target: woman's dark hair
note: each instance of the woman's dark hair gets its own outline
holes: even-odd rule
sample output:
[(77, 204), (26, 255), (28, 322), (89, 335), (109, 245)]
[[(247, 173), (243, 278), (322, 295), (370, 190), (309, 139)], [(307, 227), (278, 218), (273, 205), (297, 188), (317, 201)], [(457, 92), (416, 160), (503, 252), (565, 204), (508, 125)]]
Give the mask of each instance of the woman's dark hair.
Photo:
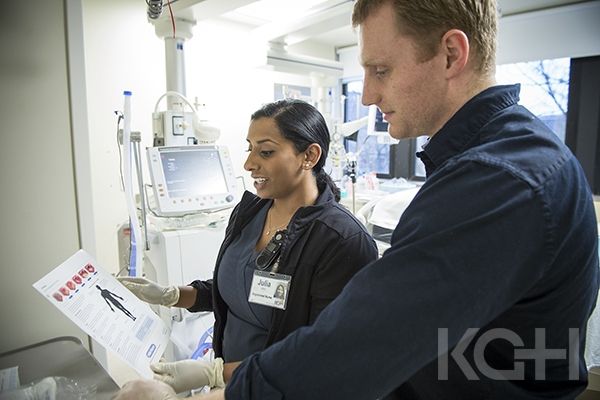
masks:
[(313, 168), (319, 190), (321, 191), (324, 184), (328, 185), (335, 196), (336, 201), (340, 201), (340, 190), (323, 168), (327, 157), (330, 141), (330, 136), (325, 120), (320, 112), (313, 106), (306, 102), (295, 99), (284, 99), (267, 104), (252, 114), (251, 119), (253, 121), (262, 118), (272, 118), (277, 125), (283, 137), (292, 142), (299, 153), (305, 151), (311, 143), (316, 143), (321, 147), (322, 153), (320, 158)]

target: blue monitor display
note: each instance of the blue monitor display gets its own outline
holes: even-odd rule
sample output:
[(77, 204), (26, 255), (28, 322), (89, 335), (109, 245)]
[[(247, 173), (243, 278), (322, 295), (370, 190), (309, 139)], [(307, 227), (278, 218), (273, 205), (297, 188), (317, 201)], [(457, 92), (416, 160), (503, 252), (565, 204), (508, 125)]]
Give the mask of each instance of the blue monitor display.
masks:
[(198, 152), (194, 151), (166, 152), (160, 153), (168, 195), (173, 198), (224, 193), (228, 192), (223, 169), (219, 155), (218, 150)]

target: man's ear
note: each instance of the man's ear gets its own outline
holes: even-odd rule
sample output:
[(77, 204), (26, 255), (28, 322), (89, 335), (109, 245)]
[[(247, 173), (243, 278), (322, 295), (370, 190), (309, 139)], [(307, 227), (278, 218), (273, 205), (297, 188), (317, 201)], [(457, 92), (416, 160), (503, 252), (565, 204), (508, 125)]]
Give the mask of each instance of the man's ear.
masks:
[(442, 50), (444, 52), (446, 59), (446, 78), (452, 78), (458, 75), (463, 71), (469, 60), (470, 52), (470, 47), (469, 40), (465, 33), (457, 29), (452, 29), (445, 33), (441, 40)]

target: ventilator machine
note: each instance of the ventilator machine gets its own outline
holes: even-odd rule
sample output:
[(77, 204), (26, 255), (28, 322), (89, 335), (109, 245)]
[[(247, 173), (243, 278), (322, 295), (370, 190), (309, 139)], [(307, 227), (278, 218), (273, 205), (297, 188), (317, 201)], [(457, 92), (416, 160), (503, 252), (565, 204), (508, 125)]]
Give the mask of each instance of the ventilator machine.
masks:
[[(201, 105), (188, 99), (185, 94), (184, 42), (192, 36), (193, 19), (177, 18), (177, 35), (170, 31), (171, 26), (160, 19), (153, 22), (158, 36), (165, 40), (167, 91), (157, 99), (152, 116), (152, 146), (146, 149), (147, 170), (151, 183), (143, 183), (144, 171), (140, 146), (141, 134), (132, 130), (131, 102), (135, 100), (135, 93), (124, 92), (122, 140), (123, 148), (123, 176), (129, 220), (121, 231), (121, 253), (127, 254), (126, 273), (131, 276), (143, 276), (164, 286), (174, 285), (184, 286), (198, 279), (203, 280), (212, 279), (217, 253), (224, 238), (225, 229), (232, 207), (238, 202), (240, 193), (228, 148), (217, 143), (220, 133), (201, 113)], [(212, 313), (191, 313), (184, 309), (152, 306), (171, 329), (171, 342), (164, 355), (167, 361), (211, 356), (212, 327), (215, 321)], [(166, 110), (159, 110), (163, 99), (166, 104)]]

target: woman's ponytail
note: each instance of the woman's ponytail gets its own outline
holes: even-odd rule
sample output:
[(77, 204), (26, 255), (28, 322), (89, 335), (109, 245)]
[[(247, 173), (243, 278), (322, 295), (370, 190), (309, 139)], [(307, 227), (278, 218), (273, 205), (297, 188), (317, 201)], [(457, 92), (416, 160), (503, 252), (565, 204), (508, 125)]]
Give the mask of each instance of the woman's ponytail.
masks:
[(339, 187), (335, 183), (328, 173), (322, 168), (316, 173), (316, 177), (317, 185), (320, 188), (326, 186), (324, 185), (328, 185), (334, 195), (336, 202), (339, 202), (341, 198), (340, 191)]

